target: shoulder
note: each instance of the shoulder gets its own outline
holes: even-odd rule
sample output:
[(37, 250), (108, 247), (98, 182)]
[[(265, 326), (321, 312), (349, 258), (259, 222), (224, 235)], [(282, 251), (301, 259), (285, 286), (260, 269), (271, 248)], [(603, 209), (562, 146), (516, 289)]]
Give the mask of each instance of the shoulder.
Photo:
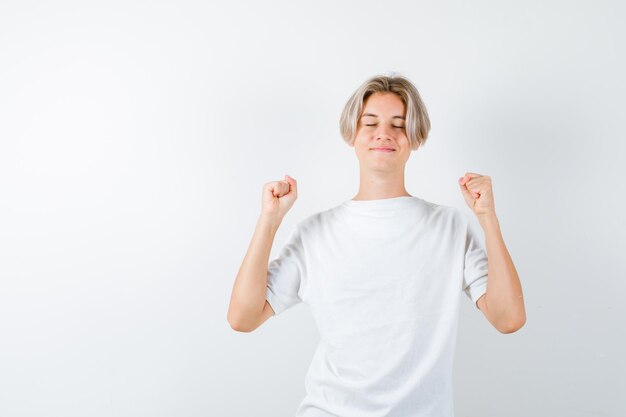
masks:
[(305, 244), (318, 244), (322, 241), (336, 238), (336, 231), (339, 230), (346, 221), (345, 216), (341, 211), (341, 206), (335, 206), (330, 208), (315, 212), (306, 216), (296, 223), (296, 227), (298, 235)]
[(297, 227), (302, 233), (314, 230), (327, 224), (337, 219), (336, 212), (337, 208), (335, 207), (316, 212), (307, 216), (301, 220), (297, 223)]
[(467, 217), (463, 211), (455, 206), (433, 202), (422, 199), (420, 199), (428, 215), (440, 220), (450, 221), (454, 221), (455, 223), (463, 225), (468, 220)]
[(425, 207), (427, 207), (427, 220), (428, 226), (439, 233), (447, 232), (451, 233), (452, 238), (456, 240), (464, 241), (468, 233), (468, 228), (471, 232), (472, 223), (468, 214), (458, 207), (446, 204), (441, 204), (423, 200)]

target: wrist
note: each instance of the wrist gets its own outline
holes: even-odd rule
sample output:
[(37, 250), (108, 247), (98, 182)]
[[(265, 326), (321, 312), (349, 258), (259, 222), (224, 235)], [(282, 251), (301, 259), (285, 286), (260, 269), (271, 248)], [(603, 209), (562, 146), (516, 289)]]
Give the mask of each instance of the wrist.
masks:
[(273, 231), (276, 231), (279, 227), (282, 221), (282, 219), (275, 215), (270, 214), (266, 213), (261, 213), (258, 219), (258, 223), (269, 226)]
[(482, 227), (497, 227), (499, 226), (499, 222), (495, 212), (488, 212), (486, 213), (477, 214), (477, 216), (478, 220)]

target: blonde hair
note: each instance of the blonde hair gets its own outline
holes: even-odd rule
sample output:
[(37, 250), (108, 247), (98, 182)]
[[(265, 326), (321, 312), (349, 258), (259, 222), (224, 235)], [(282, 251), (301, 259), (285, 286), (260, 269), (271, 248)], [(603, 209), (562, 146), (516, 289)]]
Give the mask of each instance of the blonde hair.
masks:
[(360, 85), (347, 101), (342, 112), (339, 123), (340, 127), (340, 134), (346, 143), (352, 144), (356, 137), (358, 122), (363, 110), (364, 104), (368, 97), (374, 93), (381, 92), (389, 92), (397, 94), (404, 102), (406, 109), (406, 134), (412, 150), (416, 150), (426, 142), (430, 128), (430, 120), (425, 106), (416, 87), (406, 77), (393, 72), (389, 75), (377, 75), (368, 79)]

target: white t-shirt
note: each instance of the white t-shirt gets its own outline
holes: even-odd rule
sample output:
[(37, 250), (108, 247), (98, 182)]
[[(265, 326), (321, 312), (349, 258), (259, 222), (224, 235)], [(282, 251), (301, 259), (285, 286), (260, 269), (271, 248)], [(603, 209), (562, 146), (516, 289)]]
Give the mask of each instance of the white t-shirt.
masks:
[(296, 411), (296, 417), (454, 417), (452, 377), (453, 360), (457, 331), (460, 295), (463, 291), (474, 304), (486, 291), (488, 266), (485, 248), (469, 218), (457, 208), (432, 203), (415, 196), (402, 196), (387, 199), (347, 201), (336, 207), (311, 215), (298, 223), (277, 256), (269, 262), (266, 298), (278, 315), (301, 301), (309, 306), (320, 333), (320, 341), (305, 378), (306, 395)]

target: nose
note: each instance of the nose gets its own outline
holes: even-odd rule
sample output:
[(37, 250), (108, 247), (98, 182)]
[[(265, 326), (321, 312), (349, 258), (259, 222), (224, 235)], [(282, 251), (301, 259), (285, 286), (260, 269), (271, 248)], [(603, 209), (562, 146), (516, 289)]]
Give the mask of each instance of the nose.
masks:
[(378, 141), (391, 140), (392, 136), (390, 133), (391, 133), (391, 128), (383, 124), (381, 124), (381, 125), (376, 132), (375, 139)]

